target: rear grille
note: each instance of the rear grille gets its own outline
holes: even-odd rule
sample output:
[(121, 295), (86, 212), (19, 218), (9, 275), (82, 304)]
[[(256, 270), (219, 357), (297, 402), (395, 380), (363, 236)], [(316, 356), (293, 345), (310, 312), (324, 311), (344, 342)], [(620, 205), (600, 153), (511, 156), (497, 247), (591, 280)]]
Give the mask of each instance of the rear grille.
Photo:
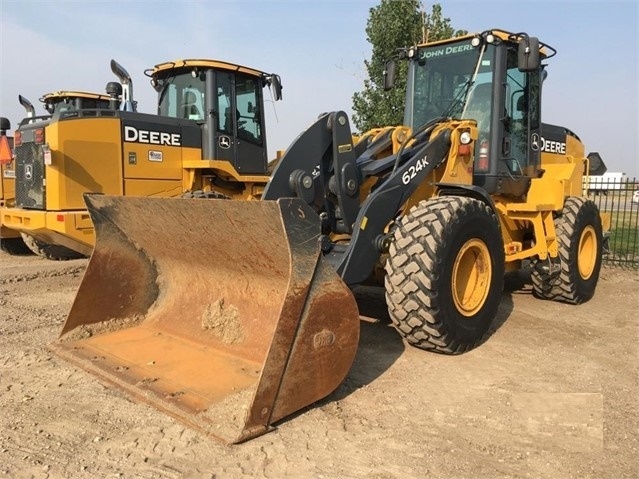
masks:
[(44, 179), (45, 171), (44, 158), (42, 145), (37, 145), (33, 142), (23, 142), (21, 145), (15, 148), (16, 162), (16, 204), (21, 207), (37, 209), (45, 209), (46, 205), (45, 196), (45, 183)]

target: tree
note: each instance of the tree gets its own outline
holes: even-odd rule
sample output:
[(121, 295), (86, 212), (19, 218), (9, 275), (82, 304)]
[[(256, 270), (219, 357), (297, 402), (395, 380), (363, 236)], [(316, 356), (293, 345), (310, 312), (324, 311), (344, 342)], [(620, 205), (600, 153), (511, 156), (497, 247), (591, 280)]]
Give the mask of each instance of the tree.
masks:
[(368, 75), (364, 82), (364, 90), (353, 95), (353, 123), (360, 132), (382, 126), (402, 124), (403, 120), (408, 66), (406, 61), (398, 63), (395, 87), (389, 91), (383, 90), (383, 75), (386, 62), (396, 56), (398, 49), (429, 41), (440, 40), (467, 33), (461, 30), (454, 31), (449, 18), (442, 17), (442, 7), (435, 3), (430, 14), (426, 14), (422, 4), (419, 0), (381, 0), (379, 5), (370, 9), (366, 30), (367, 40), (372, 46), (372, 53), (370, 61), (364, 60)]

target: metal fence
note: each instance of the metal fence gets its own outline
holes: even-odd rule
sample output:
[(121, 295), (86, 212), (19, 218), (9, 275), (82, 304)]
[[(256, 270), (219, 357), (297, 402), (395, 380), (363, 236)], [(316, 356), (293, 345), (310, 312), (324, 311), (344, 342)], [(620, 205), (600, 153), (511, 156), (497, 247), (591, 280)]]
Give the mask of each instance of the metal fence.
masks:
[(604, 254), (603, 261), (605, 265), (625, 267), (639, 269), (639, 181), (635, 178), (612, 179), (598, 178), (596, 182), (590, 181), (584, 184), (584, 189), (590, 199), (595, 202), (603, 214), (604, 222), (609, 222), (609, 234)]

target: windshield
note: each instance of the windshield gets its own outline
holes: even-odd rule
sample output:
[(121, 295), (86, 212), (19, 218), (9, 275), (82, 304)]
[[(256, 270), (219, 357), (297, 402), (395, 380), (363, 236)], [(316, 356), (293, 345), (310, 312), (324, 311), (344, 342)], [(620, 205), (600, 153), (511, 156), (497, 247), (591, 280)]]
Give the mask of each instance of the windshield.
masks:
[(204, 75), (199, 75), (194, 78), (189, 70), (176, 75), (173, 71), (167, 79), (159, 93), (158, 114), (162, 116), (204, 121), (205, 102), (204, 104), (204, 87), (205, 89)]
[(485, 47), (473, 47), (469, 40), (455, 44), (441, 45), (422, 48), (418, 51), (417, 59), (410, 63), (409, 77), (407, 93), (405, 124), (411, 126), (414, 130), (426, 123), (438, 117), (471, 118), (477, 120), (480, 130), (484, 122), (487, 129), (489, 122), (493, 76), (494, 48), (491, 44)]

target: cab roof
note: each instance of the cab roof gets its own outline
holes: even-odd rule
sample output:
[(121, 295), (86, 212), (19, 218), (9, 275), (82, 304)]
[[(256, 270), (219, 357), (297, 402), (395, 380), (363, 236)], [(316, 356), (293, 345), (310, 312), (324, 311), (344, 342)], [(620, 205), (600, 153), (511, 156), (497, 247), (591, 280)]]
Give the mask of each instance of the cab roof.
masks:
[(108, 95), (89, 92), (77, 91), (58, 91), (45, 94), (39, 99), (41, 102), (45, 102), (48, 100), (55, 100), (65, 98), (81, 98), (90, 99), (109, 100), (110, 98)]
[(220, 60), (206, 59), (182, 59), (163, 63), (157, 65), (153, 68), (145, 70), (145, 74), (148, 76), (154, 76), (159, 73), (182, 68), (192, 68), (199, 67), (205, 69), (209, 69), (210, 68), (235, 72), (239, 72), (256, 77), (262, 77), (267, 75), (266, 73), (256, 69), (228, 62)]
[[(518, 43), (529, 35), (522, 32), (515, 33), (496, 28), (480, 32), (475, 32), (446, 39), (430, 42), (420, 43), (418, 47), (427, 47), (439, 45), (444, 45), (466, 40), (470, 40), (475, 37), (484, 36), (490, 33), (501, 40), (516, 43)], [(543, 43), (540, 41), (539, 46), (540, 46), (539, 50), (542, 57), (549, 58), (555, 54), (556, 54), (556, 50), (548, 45)], [(551, 53), (549, 54), (548, 49)]]

